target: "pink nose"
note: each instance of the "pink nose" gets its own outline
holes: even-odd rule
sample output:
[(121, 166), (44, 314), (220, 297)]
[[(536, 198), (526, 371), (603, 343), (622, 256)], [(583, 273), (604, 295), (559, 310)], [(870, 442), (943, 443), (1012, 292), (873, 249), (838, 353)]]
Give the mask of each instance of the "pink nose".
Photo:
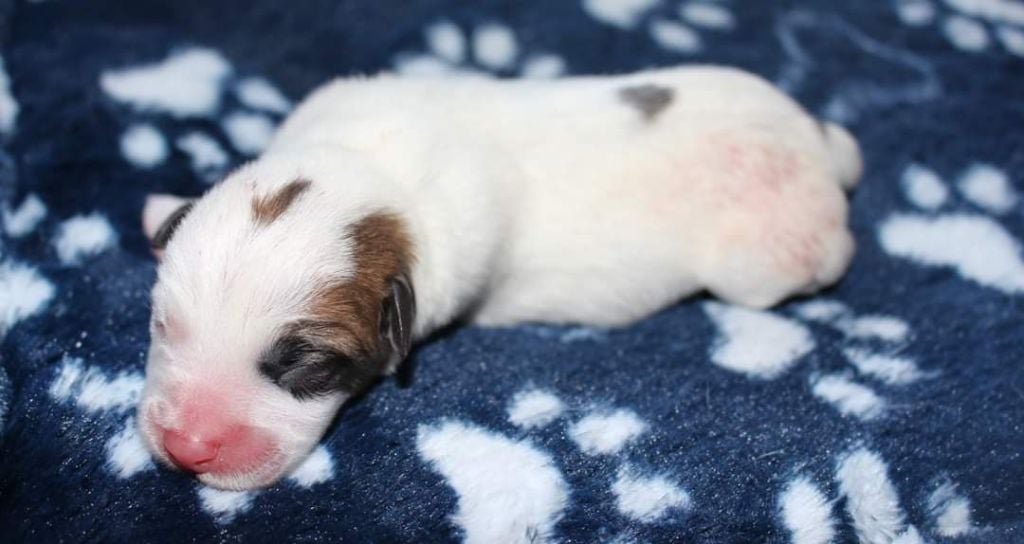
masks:
[(171, 430), (163, 430), (163, 444), (166, 451), (173, 462), (183, 469), (197, 473), (209, 472), (218, 456), (222, 444), (217, 440), (207, 439), (199, 435)]
[(206, 418), (190, 418), (178, 429), (159, 428), (164, 450), (171, 461), (181, 469), (198, 474), (214, 473), (218, 474), (247, 472), (274, 460), (278, 448), (273, 437), (263, 431), (248, 425), (236, 423), (225, 423), (215, 415), (207, 415)]

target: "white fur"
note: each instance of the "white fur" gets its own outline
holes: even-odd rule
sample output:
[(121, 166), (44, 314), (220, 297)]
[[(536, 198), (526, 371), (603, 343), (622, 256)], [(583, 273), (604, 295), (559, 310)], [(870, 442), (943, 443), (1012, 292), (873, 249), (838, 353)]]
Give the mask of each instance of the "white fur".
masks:
[[(154, 293), (154, 321), (173, 317), (182, 329), (176, 337), (154, 336), (147, 365), (147, 389), (139, 422), (142, 434), (158, 460), (169, 462), (162, 450), (155, 425), (173, 429), (181, 426), (180, 415), (170, 405), (170, 391), (179, 386), (192, 390), (219, 384), (218, 391), (234, 390), (231, 398), (245, 406), (245, 422), (275, 437), (281, 461), (252, 473), (228, 475), (202, 474), (199, 479), (206, 484), (229, 489), (241, 489), (268, 484), (293, 470), (305, 459), (346, 397), (340, 394), (300, 402), (256, 373), (255, 361), (276, 337), (279, 326), (304, 317), (312, 294), (308, 287), (346, 278), (352, 271), (347, 242), (335, 228), (310, 229), (307, 222), (328, 226), (342, 209), (315, 205), (302, 214), (287, 214), (268, 228), (270, 236), (250, 236), (255, 229), (248, 204), (257, 190), (262, 192), (274, 189), (244, 182), (225, 182), (214, 187), (195, 207), (166, 248)], [(251, 164), (235, 173), (237, 180), (265, 179), (281, 185), (303, 175), (311, 179), (323, 179), (342, 174), (360, 175), (353, 165), (341, 172), (328, 162), (312, 160), (297, 170), (296, 165), (267, 161)], [(196, 261), (186, 247), (202, 240), (207, 257)], [(153, 209), (174, 210), (175, 200), (164, 198), (152, 201)], [(311, 189), (307, 203), (320, 201), (326, 184)], [(357, 198), (347, 212), (353, 214), (361, 207)], [(260, 255), (275, 255), (271, 260)]]
[(128, 128), (122, 136), (120, 143), (121, 152), (126, 161), (140, 168), (151, 168), (158, 165), (164, 161), (168, 154), (168, 148), (166, 140), (160, 132), (152, 124), (138, 124)]
[(193, 48), (177, 52), (161, 62), (142, 66), (105, 72), (100, 79), (100, 86), (107, 94), (116, 100), (127, 103), (139, 110), (165, 112), (177, 117), (209, 116), (215, 113), (221, 102), (222, 82), (231, 72), (231, 65), (216, 51), (203, 48)]
[[(232, 388), (231, 410), (276, 439), (283, 462), (232, 479), (200, 476), (208, 484), (237, 489), (267, 484), (297, 466), (311, 450), (345, 397), (339, 394), (300, 402), (257, 374), (256, 361), (285, 325), (307, 316), (316, 287), (351, 277), (354, 266), (348, 230), (367, 213), (390, 210), (406, 222), (415, 257), (411, 272), (417, 310), (413, 331), (417, 340), (463, 316), (482, 326), (529, 322), (622, 326), (704, 289), (735, 303), (763, 307), (836, 281), (853, 253), (843, 189), (859, 175), (859, 154), (852, 138), (836, 125), (819, 126), (798, 105), (755, 76), (725, 68), (695, 67), (645, 72), (628, 76), (506, 81), (476, 77), (406, 79), (389, 76), (339, 80), (317, 90), (286, 119), (260, 158), (233, 173), (196, 203), (165, 248), (153, 294), (154, 322), (175, 321), (180, 335), (153, 338), (147, 368), (147, 387), (139, 423), (143, 437), (163, 462), (154, 424), (173, 429), (182, 423), (168, 392), (173, 389)], [(519, 57), (514, 37), (506, 27), (484, 27), (474, 33), (474, 53), (484, 66), (505, 69)], [(249, 202), (301, 177), (313, 182), (282, 216), (263, 228), (253, 224)], [(621, 96), (624, 88), (654, 85), (669, 90), (672, 100), (651, 120)], [(150, 235), (181, 200), (151, 198), (143, 220)], [(625, 439), (590, 449), (612, 451), (638, 432), (627, 424)], [(243, 144), (231, 136), (238, 149), (254, 153), (262, 144)]]
[(59, 227), (54, 243), (57, 254), (63, 264), (68, 265), (78, 264), (85, 258), (99, 254), (116, 245), (118, 239), (117, 234), (104, 215), (96, 212), (86, 215), (78, 215), (63, 222)]
[[(340, 170), (365, 163), (390, 181), (385, 188), (413, 226), (419, 266), (413, 277), (426, 331), (447, 322), (474, 302), (481, 302), (475, 320), (489, 325), (532, 320), (616, 325), (632, 321), (702, 287), (744, 303), (765, 307), (790, 294), (834, 281), (849, 259), (850, 239), (844, 224), (847, 206), (838, 182), (839, 170), (820, 132), (791, 101), (752, 76), (721, 68), (691, 68), (650, 72), (617, 78), (580, 78), (541, 82), (499, 82), (475, 78), (409, 81), (387, 78), (339, 81), (315, 92), (282, 126), (267, 154), (277, 160), (303, 165), (302, 150), (330, 144), (358, 154), (334, 159)], [(794, 222), (737, 208), (736, 218), (711, 211), (724, 185), (702, 185), (721, 178), (729, 163), (715, 164), (705, 135), (767, 151), (785, 126), (794, 133), (787, 143), (809, 163), (794, 183), (811, 193), (793, 197)], [(783, 273), (774, 269), (754, 250), (732, 254), (718, 240), (726, 218), (738, 233), (736, 245), (763, 228), (781, 228), (802, 234), (819, 220), (839, 225), (814, 229), (820, 253), (814, 270)], [(672, 89), (675, 96), (666, 111), (649, 127), (616, 94), (624, 86), (655, 83)], [(622, 150), (642, 143), (670, 145), (691, 169), (679, 184), (670, 163), (640, 160), (622, 164)], [(567, 108), (562, 121), (579, 127), (570, 140), (557, 131), (536, 131), (550, 110)], [(348, 174), (335, 192), (339, 201), (351, 201), (365, 183)], [(481, 115), (491, 116), (505, 130), (472, 135)], [(774, 126), (771, 138), (754, 127), (756, 117), (788, 120)], [(650, 180), (649, 199), (628, 180)], [(712, 118), (701, 113), (710, 108), (727, 108), (731, 115)], [(615, 216), (596, 219), (588, 210), (602, 210)], [(394, 136), (383, 141), (375, 136), (383, 131)], [(484, 104), (473, 101), (477, 96), (493, 97)], [(494, 268), (501, 261), (500, 281)], [(673, 203), (662, 211), (657, 203)]]
[(15, 128), (18, 113), (20, 108), (11, 91), (10, 80), (5, 68), (3, 57), (0, 57), (0, 135), (10, 134)]
[(508, 412), (509, 421), (515, 425), (527, 429), (538, 428), (548, 425), (559, 417), (565, 410), (564, 404), (557, 396), (542, 390), (533, 389), (520, 392), (514, 397)]
[(625, 409), (619, 409), (612, 412), (596, 412), (586, 416), (571, 426), (569, 430), (569, 436), (583, 452), (590, 455), (613, 454), (617, 453), (629, 443), (635, 440), (648, 430), (648, 425), (633, 412)]
[(516, 441), (477, 427), (457, 422), (447, 422), (436, 426), (421, 426), (418, 433), (417, 446), (420, 456), (433, 466), (458, 495), (458, 510), (452, 519), (465, 532), (465, 544), (517, 543), (530, 544), (550, 542), (554, 528), (568, 502), (567, 484), (549, 456), (526, 441)]
[(3, 224), (5, 232), (12, 238), (19, 238), (28, 234), (33, 231), (46, 215), (47, 209), (45, 205), (39, 197), (35, 194), (31, 194), (26, 197), (22, 203), (16, 210), (12, 210), (5, 204), (2, 211)]
[(920, 542), (916, 529), (905, 525), (905, 515), (900, 506), (898, 495), (888, 476), (888, 467), (878, 454), (864, 448), (859, 448), (841, 459), (836, 470), (836, 478), (841, 493), (846, 499), (846, 508), (852, 520), (860, 542), (867, 544), (908, 544)]
[(814, 340), (809, 331), (799, 323), (770, 312), (751, 310), (712, 302), (704, 304), (704, 310), (716, 325), (719, 335), (714, 344), (711, 359), (716, 365), (757, 378), (773, 378), (784, 372), (815, 347)]
[(863, 420), (870, 420), (879, 416), (884, 409), (884, 400), (868, 387), (855, 382), (843, 375), (837, 374), (833, 374), (818, 377), (812, 381), (812, 391), (814, 395), (830, 403), (843, 415), (852, 415)]
[(832, 505), (818, 487), (807, 477), (799, 476), (788, 483), (779, 498), (780, 507), (783, 524), (790, 533), (792, 544), (830, 544), (836, 533), (836, 522), (831, 513)]
[(670, 510), (678, 508), (689, 509), (692, 502), (688, 493), (663, 475), (641, 476), (630, 466), (624, 466), (619, 469), (616, 479), (611, 486), (616, 499), (616, 505), (620, 513), (631, 519), (644, 523), (650, 523), (662, 520)]

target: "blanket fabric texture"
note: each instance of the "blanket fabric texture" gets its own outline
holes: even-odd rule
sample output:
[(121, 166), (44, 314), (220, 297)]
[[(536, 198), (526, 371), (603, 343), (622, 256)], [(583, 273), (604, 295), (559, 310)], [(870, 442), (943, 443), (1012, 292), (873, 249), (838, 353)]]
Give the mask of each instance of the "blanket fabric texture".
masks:
[[(428, 0), (0, 1), (0, 542), (590, 542), (1024, 543), (1024, 176), (1024, 4), (1016, 0), (882, 0), (871, 2), (720, 0)], [(149, 192), (199, 195), (233, 167), (256, 156), (282, 118), (310, 90), (333, 77), (392, 71), (404, 77), (468, 72), (487, 77), (538, 78), (618, 73), (689, 63), (727, 64), (753, 71), (779, 85), (818, 117), (844, 123), (862, 142), (867, 172), (852, 197), (851, 220), (859, 247), (849, 275), (834, 289), (760, 313), (701, 298), (689, 300), (625, 329), (526, 325), (502, 330), (457, 326), (417, 349), (411, 387), (386, 380), (345, 409), (313, 454), (293, 475), (267, 490), (228, 492), (205, 488), (187, 475), (156, 465), (140, 443), (134, 423), (148, 341), (149, 293), (156, 267), (140, 227), (141, 204)]]

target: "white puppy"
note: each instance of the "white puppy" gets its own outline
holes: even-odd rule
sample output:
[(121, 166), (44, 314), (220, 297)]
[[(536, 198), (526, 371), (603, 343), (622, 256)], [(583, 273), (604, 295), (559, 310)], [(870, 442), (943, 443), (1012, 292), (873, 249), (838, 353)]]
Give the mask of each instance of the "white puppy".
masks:
[(729, 68), (693, 67), (644, 72), (628, 76), (573, 78), (549, 82), (501, 81), (473, 78), (414, 80), (385, 77), (334, 81), (313, 93), (283, 125), (267, 151), (194, 202), (167, 196), (151, 196), (144, 213), (144, 226), (161, 260), (153, 296), (152, 341), (139, 423), (149, 448), (160, 460), (196, 473), (204, 484), (242, 490), (270, 484), (293, 469), (312, 449), (344, 401), (396, 367), (415, 341), (460, 317), (489, 326), (531, 321), (616, 326), (631, 323), (702, 289), (742, 306), (764, 307), (835, 282), (847, 267), (853, 250), (844, 192), (860, 175), (861, 161), (856, 141), (841, 127), (817, 122), (791, 100), (759, 78)]

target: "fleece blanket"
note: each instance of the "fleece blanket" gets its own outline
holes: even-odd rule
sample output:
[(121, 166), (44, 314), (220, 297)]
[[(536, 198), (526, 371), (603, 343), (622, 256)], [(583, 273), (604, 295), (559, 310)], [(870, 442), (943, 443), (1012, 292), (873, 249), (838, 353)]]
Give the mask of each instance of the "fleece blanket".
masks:
[[(719, 0), (601, 0), (187, 1), (0, 1), (0, 358), (0, 540), (7, 542), (582, 542), (1007, 543), (1024, 541), (1024, 206), (1020, 197), (1024, 164), (1024, 4), (1016, 0), (881, 0), (874, 2)], [(133, 423), (148, 339), (148, 293), (156, 268), (140, 228), (140, 208), (148, 192), (199, 195), (228, 170), (258, 153), (282, 118), (310, 89), (334, 76), (394, 71), (406, 77), (471, 72), (491, 77), (553, 77), (634, 71), (648, 67), (711, 62), (743, 67), (774, 81), (818, 116), (846, 124), (861, 140), (868, 169), (852, 200), (852, 221), (859, 247), (850, 275), (830, 291), (759, 313), (698, 297), (622, 330), (528, 326), (503, 329), (456, 327), (418, 349), (410, 388), (387, 379), (345, 410), (306, 463), (279, 485), (253, 492), (220, 492), (155, 464), (140, 443)]]

